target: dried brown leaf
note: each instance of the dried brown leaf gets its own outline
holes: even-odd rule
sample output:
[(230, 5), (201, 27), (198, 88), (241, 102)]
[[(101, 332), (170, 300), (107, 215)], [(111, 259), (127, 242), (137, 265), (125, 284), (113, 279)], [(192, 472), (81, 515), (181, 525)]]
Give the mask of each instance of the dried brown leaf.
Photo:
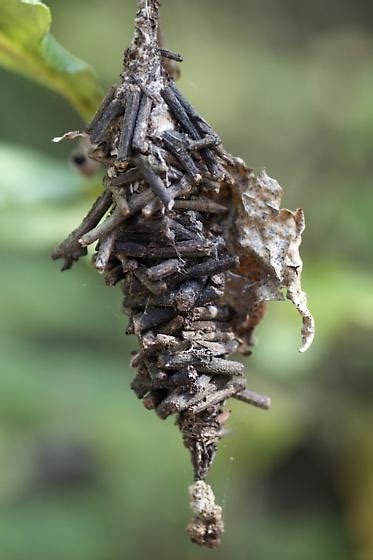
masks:
[(284, 300), (284, 289), (286, 296), (297, 308), (303, 319), (301, 352), (307, 350), (311, 344), (314, 336), (314, 320), (307, 306), (306, 294), (301, 288), (302, 261), (299, 254), (299, 248), (305, 225), (303, 210), (298, 208), (295, 212), (279, 208), (283, 192), (278, 182), (270, 177), (263, 171), (257, 176), (250, 170), (234, 185), (237, 190), (234, 194), (236, 211), (231, 236), (231, 242), (239, 255), (241, 264), (236, 274), (230, 274), (226, 298), (242, 315), (243, 306), (247, 314), (253, 313), (263, 301)]

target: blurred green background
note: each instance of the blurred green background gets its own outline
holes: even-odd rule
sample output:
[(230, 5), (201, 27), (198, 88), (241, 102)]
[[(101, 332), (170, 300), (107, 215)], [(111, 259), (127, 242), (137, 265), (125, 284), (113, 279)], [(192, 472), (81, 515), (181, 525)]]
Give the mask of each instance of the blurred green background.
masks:
[[(318, 329), (314, 345), (305, 356), (298, 353), (300, 320), (290, 303), (273, 303), (257, 332), (257, 345), (246, 365), (250, 388), (272, 395), (273, 409), (265, 413), (232, 401), (231, 436), (222, 441), (210, 478), (225, 512), (226, 533), (220, 549), (206, 552), (189, 543), (182, 530), (189, 518), (187, 488), (192, 476), (189, 458), (172, 420), (163, 423), (144, 408), (130, 390), (130, 351), (136, 347), (135, 340), (123, 337), (127, 321), (121, 313), (121, 291), (107, 288), (85, 259), (64, 275), (49, 257), (52, 248), (79, 222), (94, 195), (92, 182), (80, 178), (67, 162), (73, 144), (51, 144), (51, 137), (82, 127), (80, 118), (62, 97), (17, 75), (0, 69), (0, 298), (1, 302), (0, 451), (0, 560), (112, 560), (151, 558), (155, 560), (243, 559), (264, 560), (373, 560), (373, 376), (371, 371), (373, 322), (372, 240), (373, 52), (373, 7), (369, 0), (338, 0), (303, 2), (292, 0), (163, 0), (163, 27), (168, 47), (185, 55), (179, 87), (220, 133), (227, 148), (257, 169), (264, 167), (285, 189), (284, 206), (305, 208), (307, 223), (303, 246), (304, 284)], [(131, 39), (135, 0), (46, 0), (53, 13), (52, 33), (65, 47), (94, 66), (104, 89), (116, 81), (121, 68), (122, 52)]]

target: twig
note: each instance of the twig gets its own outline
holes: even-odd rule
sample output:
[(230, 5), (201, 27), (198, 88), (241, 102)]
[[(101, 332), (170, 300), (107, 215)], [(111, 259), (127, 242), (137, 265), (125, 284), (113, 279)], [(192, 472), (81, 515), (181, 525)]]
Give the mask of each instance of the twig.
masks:
[(137, 119), (133, 136), (132, 142), (132, 146), (134, 150), (145, 153), (147, 150), (147, 146), (145, 142), (149, 123), (149, 119), (151, 114), (152, 104), (152, 99), (147, 95), (143, 93), (140, 104), (138, 112)]
[(176, 53), (173, 52), (167, 49), (161, 48), (160, 49), (160, 55), (165, 58), (179, 62), (183, 62), (183, 58), (180, 54)]
[(118, 160), (123, 161), (127, 161), (131, 153), (132, 141), (139, 109), (141, 97), (141, 92), (139, 88), (134, 88), (128, 92), (126, 102), (126, 107), (123, 119), (122, 129), (119, 147), (118, 150)]
[(65, 261), (62, 270), (67, 270), (72, 266), (73, 262), (78, 260), (82, 256), (86, 254), (86, 250), (80, 245), (79, 240), (83, 235), (94, 227), (95, 227), (109, 209), (112, 203), (112, 196), (110, 191), (105, 191), (95, 202), (79, 226), (53, 251), (52, 256), (54, 260), (64, 257)]
[(106, 236), (115, 228), (122, 223), (125, 218), (118, 208), (104, 221), (97, 225), (97, 226), (80, 237), (79, 242), (82, 247), (86, 247), (93, 243), (102, 237)]
[(173, 209), (174, 201), (168, 190), (161, 179), (154, 171), (152, 167), (149, 163), (146, 156), (139, 156), (135, 160), (138, 168), (141, 172), (144, 178), (147, 182), (153, 191), (161, 200), (168, 210)]
[(101, 273), (105, 272), (107, 267), (113, 250), (117, 235), (117, 231), (113, 231), (108, 234), (106, 238), (102, 239), (100, 242), (100, 246), (94, 261), (95, 263), (95, 268)]
[(209, 199), (201, 197), (196, 199), (182, 200), (175, 201), (175, 209), (186, 209), (213, 214), (220, 214), (225, 213), (230, 209)]
[(238, 400), (242, 401), (246, 403), (254, 406), (261, 409), (266, 410), (270, 409), (271, 405), (271, 399), (267, 396), (256, 393), (247, 389), (235, 394), (233, 397)]

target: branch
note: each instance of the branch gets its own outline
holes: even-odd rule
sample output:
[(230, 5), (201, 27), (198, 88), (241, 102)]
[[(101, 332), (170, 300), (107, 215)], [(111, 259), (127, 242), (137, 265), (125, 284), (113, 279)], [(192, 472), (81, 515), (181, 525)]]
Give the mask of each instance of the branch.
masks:
[(137, 81), (146, 78), (153, 77), (153, 79), (159, 74), (160, 60), (160, 55), (158, 41), (158, 33), (160, 17), (160, 4), (159, 0), (139, 0), (139, 8), (135, 20), (135, 30), (131, 45), (126, 52), (124, 63), (124, 71), (122, 75), (124, 80), (133, 80)]

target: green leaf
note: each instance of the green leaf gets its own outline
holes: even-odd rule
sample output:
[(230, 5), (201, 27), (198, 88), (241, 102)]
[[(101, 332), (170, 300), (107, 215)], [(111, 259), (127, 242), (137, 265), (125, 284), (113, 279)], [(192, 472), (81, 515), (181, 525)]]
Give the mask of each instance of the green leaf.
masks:
[(88, 120), (96, 110), (102, 98), (102, 92), (92, 68), (88, 65), (65, 50), (54, 38), (49, 32), (52, 19), (50, 10), (45, 4), (38, 0), (0, 0), (0, 64), (9, 69), (24, 75), (64, 95), (78, 111), (84, 119)]

